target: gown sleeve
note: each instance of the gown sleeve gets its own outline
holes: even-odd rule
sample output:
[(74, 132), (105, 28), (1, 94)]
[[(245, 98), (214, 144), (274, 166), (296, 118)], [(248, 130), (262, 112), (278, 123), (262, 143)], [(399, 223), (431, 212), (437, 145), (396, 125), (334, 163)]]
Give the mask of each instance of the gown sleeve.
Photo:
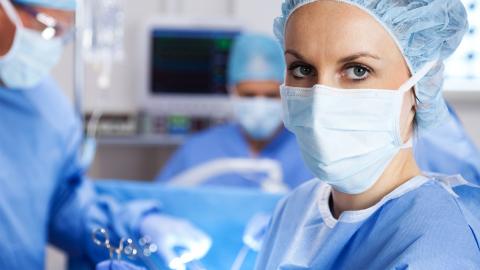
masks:
[(64, 153), (62, 166), (59, 170), (56, 189), (50, 203), (50, 209), (48, 229), (49, 242), (67, 252), (69, 256), (82, 257), (87, 257), (95, 262), (99, 262), (108, 258), (108, 254), (105, 249), (94, 244), (91, 237), (92, 231), (100, 227), (108, 229), (110, 238), (119, 240), (123, 236), (138, 237), (138, 227), (142, 218), (148, 214), (160, 211), (160, 203), (156, 201), (134, 201), (123, 204), (118, 203), (114, 198), (97, 193), (92, 182), (85, 175), (86, 168), (81, 162), (79, 156), (79, 150), (82, 143), (81, 123), (77, 122), (61, 140), (63, 145)]

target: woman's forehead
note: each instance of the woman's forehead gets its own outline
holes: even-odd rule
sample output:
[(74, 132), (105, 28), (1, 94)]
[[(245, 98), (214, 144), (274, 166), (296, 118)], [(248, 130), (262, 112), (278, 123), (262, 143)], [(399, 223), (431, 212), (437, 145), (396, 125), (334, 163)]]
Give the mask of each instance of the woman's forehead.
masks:
[(367, 52), (379, 54), (386, 53), (392, 50), (399, 50), (391, 36), (379, 22), (369, 14), (355, 6), (339, 2), (329, 1), (317, 1), (300, 8), (293, 13), (288, 20), (285, 32), (285, 50), (291, 50), (300, 51), (306, 54), (318, 55), (320, 52), (326, 53), (330, 56), (337, 56), (342, 57), (348, 52)]

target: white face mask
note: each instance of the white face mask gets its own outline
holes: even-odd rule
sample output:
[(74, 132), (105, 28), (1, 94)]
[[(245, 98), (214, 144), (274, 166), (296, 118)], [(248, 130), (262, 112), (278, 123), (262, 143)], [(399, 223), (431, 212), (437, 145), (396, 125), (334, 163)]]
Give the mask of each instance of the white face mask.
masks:
[(360, 194), (371, 188), (381, 175), (389, 164), (401, 149), (411, 147), (411, 142), (406, 143), (402, 141), (400, 129), (400, 119), (404, 95), (433, 68), (436, 62), (430, 62), (409, 80), (398, 90), (362, 89), (338, 89), (321, 85), (316, 85), (311, 88), (302, 88), (282, 86), (281, 93), (283, 104), (285, 126), (296, 135), (299, 144), (305, 161), (307, 165), (317, 178), (331, 185), (338, 191), (350, 194)]
[(234, 111), (234, 117), (248, 135), (254, 139), (263, 140), (270, 138), (280, 126), (282, 122), (282, 105), (280, 99), (259, 97), (253, 98), (249, 98), (233, 97), (232, 99)]
[(16, 25), (16, 31), (12, 47), (6, 55), (0, 58), (0, 79), (8, 88), (15, 89), (27, 89), (36, 86), (39, 82), (46, 77), (59, 60), (63, 51), (63, 41), (59, 38), (54, 38), (50, 40), (45, 39), (37, 32), (24, 27), (13, 6), (9, 0), (0, 0), (0, 3), (11, 21)]

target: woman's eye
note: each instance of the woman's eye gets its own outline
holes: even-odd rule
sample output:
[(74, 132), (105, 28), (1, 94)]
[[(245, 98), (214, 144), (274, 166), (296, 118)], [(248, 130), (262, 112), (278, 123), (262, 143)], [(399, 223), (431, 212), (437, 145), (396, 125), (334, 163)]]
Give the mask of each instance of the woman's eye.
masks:
[(355, 66), (348, 68), (346, 71), (346, 75), (349, 79), (354, 80), (362, 80), (366, 79), (369, 76), (370, 72), (366, 67), (360, 66)]
[(303, 78), (312, 75), (313, 71), (313, 70), (311, 67), (307, 66), (296, 66), (291, 69), (291, 71), (294, 77), (299, 78)]

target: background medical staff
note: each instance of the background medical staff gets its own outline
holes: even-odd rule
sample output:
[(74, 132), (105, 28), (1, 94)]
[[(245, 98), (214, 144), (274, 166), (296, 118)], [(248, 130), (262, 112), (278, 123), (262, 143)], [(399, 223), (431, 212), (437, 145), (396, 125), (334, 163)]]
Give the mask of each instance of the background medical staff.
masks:
[[(101, 248), (95, 246), (91, 239), (91, 230), (101, 227), (106, 228), (112, 237), (150, 235), (161, 251), (169, 252), (169, 247), (161, 241), (168, 235), (176, 239), (173, 244), (195, 249), (199, 256), (207, 252), (210, 245), (209, 238), (185, 221), (181, 221), (160, 214), (159, 202), (153, 201), (137, 201), (124, 205), (117, 204), (112, 198), (96, 194), (91, 182), (84, 175), (86, 169), (79, 159), (79, 148), (82, 142), (82, 132), (80, 123), (69, 102), (52, 79), (48, 75), (51, 69), (61, 57), (65, 40), (72, 28), (75, 4), (75, 0), (26, 0), (18, 1), (0, 0), (0, 173), (0, 269), (43, 269), (45, 246), (49, 242), (67, 252), (70, 256), (87, 257), (95, 261), (105, 259), (107, 255)], [(173, 233), (168, 230), (174, 227), (183, 229)]]
[[(236, 40), (231, 52), (228, 71), (228, 79), (234, 112), (234, 121), (210, 129), (193, 136), (174, 154), (157, 178), (158, 182), (165, 182), (185, 171), (210, 161), (225, 158), (273, 159), (281, 165), (285, 182), (291, 189), (312, 178), (312, 175), (304, 165), (294, 136), (282, 126), (282, 110), (279, 93), (279, 87), (283, 83), (285, 66), (282, 49), (277, 41), (269, 36), (249, 33), (239, 36)], [(247, 176), (233, 173), (220, 175), (209, 180), (205, 184), (258, 187), (261, 175), (251, 175)]]

